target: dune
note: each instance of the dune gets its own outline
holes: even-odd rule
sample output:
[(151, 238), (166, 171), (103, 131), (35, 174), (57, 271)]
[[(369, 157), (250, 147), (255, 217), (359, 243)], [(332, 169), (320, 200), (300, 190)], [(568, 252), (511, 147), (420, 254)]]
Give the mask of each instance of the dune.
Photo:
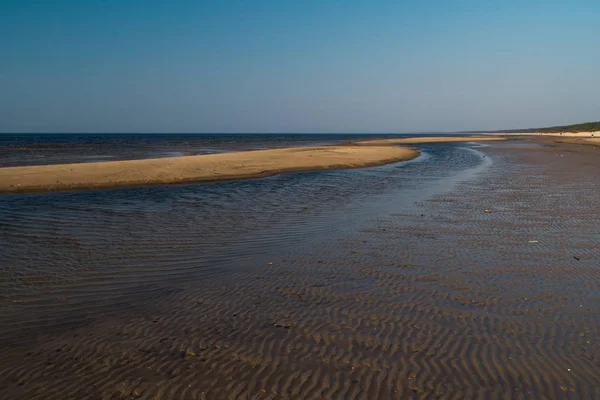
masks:
[(165, 184), (204, 182), (262, 177), (282, 173), (334, 169), (356, 168), (379, 165), (411, 159), (419, 155), (416, 149), (393, 146), (318, 146), (250, 151), (229, 153), (170, 158), (37, 166), (0, 168), (0, 192), (8, 193), (77, 190)]

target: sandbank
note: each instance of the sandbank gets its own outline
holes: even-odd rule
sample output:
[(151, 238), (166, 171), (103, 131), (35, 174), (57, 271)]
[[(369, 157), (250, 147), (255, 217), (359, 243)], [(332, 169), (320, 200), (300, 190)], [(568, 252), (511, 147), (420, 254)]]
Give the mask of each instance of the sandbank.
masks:
[(0, 193), (10, 193), (75, 190), (202, 182), (263, 177), (282, 173), (334, 169), (356, 168), (386, 164), (411, 159), (419, 155), (419, 150), (394, 146), (319, 146), (312, 147), (286, 148), (170, 158), (37, 166), (12, 167), (0, 168)]
[(418, 137), (404, 138), (382, 139), (370, 140), (354, 142), (353, 145), (366, 146), (385, 146), (403, 144), (437, 143), (450, 142), (496, 141), (501, 140), (506, 140), (506, 138), (499, 136), (439, 136), (437, 137)]

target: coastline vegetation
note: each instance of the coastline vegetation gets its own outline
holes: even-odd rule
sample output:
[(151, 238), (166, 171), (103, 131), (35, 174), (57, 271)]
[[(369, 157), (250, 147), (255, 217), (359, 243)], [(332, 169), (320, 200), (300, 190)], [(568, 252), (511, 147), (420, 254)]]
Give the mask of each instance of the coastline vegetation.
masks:
[[(580, 132), (591, 132), (600, 131), (600, 121), (595, 122), (591, 122), (569, 125), (540, 128), (516, 129), (512, 129), (493, 131), (489, 133), (554, 133), (571, 132), (575, 133)], [(470, 131), (464, 133), (480, 133), (485, 131)]]

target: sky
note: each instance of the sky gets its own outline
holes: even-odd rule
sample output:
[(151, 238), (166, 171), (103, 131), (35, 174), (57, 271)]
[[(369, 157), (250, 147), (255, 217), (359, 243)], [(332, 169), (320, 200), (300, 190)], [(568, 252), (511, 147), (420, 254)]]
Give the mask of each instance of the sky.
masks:
[(330, 133), (431, 132), (539, 127), (600, 120), (600, 1), (572, 0), (452, 0), (406, 1), (328, 0), (197, 0), (0, 0), (0, 132), (67, 132), (92, 133), (132, 132), (263, 133), (308, 132)]

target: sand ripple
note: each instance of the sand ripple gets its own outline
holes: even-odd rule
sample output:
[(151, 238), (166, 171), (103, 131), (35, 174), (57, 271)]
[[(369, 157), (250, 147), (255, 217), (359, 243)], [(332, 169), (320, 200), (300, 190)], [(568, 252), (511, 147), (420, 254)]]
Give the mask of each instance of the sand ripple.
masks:
[[(600, 191), (592, 183), (600, 171), (589, 155), (565, 152), (563, 158), (549, 151), (522, 151), (491, 146), (483, 151), (494, 162), (474, 178), (462, 181), (450, 189), (415, 202), (397, 201), (395, 206), (371, 215), (371, 222), (330, 237), (324, 244), (290, 248), (268, 258), (243, 254), (228, 260), (242, 266), (244, 257), (250, 257), (247, 267), (196, 275), (184, 274), (186, 260), (168, 261), (168, 243), (152, 242), (146, 246), (166, 255), (156, 268), (137, 266), (130, 272), (133, 279), (120, 281), (123, 288), (143, 276), (146, 300), (123, 305), (87, 323), (37, 336), (34, 341), (5, 348), (0, 370), (0, 392), (13, 399), (111, 399), (356, 398), (360, 399), (389, 398), (585, 398), (600, 398), (600, 301), (600, 238), (597, 231), (600, 219), (593, 206), (600, 203)], [(109, 265), (113, 256), (126, 273), (127, 257), (144, 260), (140, 248), (130, 243), (131, 247), (87, 249), (93, 254), (102, 249)], [(22, 240), (59, 241), (61, 246), (89, 246), (90, 240), (72, 243), (58, 231), (33, 237), (23, 232)], [(65, 291), (77, 289), (76, 260), (69, 260), (67, 255), (54, 255), (66, 265)], [(101, 304), (110, 273), (84, 289)], [(192, 249), (201, 236), (181, 238), (181, 247)], [(51, 277), (42, 275), (26, 284), (43, 286)], [(292, 232), (283, 242), (295, 239)]]

